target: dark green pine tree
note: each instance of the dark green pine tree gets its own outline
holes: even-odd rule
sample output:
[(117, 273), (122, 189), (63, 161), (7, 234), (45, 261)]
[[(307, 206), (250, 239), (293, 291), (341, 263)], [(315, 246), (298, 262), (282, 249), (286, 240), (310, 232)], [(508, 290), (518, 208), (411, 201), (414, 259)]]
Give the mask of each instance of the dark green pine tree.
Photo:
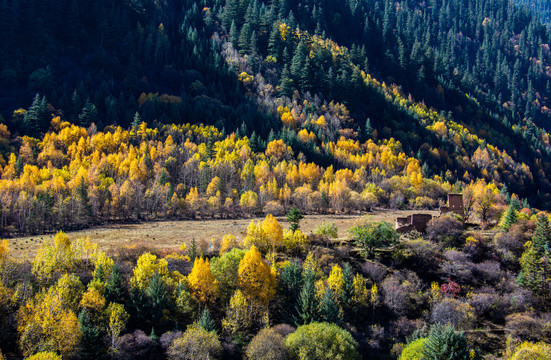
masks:
[(317, 320), (317, 304), (315, 290), (315, 284), (316, 278), (314, 272), (308, 268), (304, 275), (303, 285), (298, 297), (298, 305), (297, 310), (299, 318), (296, 325), (308, 324)]
[(256, 31), (253, 31), (251, 35), (249, 46), (250, 52), (255, 55), (259, 54), (258, 53), (258, 39)]
[(230, 41), (234, 48), (237, 49), (238, 45), (239, 34), (237, 30), (237, 25), (236, 27), (235, 21), (232, 20), (229, 33), (230, 39)]
[(312, 75), (311, 77), (312, 68), (311, 61), (308, 55), (307, 57), (306, 55), (304, 63), (300, 71), (299, 80), (299, 84), (301, 88), (301, 90), (306, 91), (308, 91), (312, 89), (311, 83)]
[(278, 285), (278, 293), (281, 297), (283, 303), (281, 307), (283, 311), (283, 316), (290, 324), (296, 319), (297, 313), (297, 309), (299, 304), (297, 296), (300, 292), (303, 285), (302, 268), (297, 261), (294, 261), (281, 270)]
[(286, 66), (290, 63), (291, 59), (291, 57), (287, 46), (285, 46), (283, 50), (282, 57), (282, 61), (280, 62)]
[(299, 229), (299, 226), (300, 222), (304, 217), (300, 210), (294, 206), (288, 211), (288, 212), (286, 216), (288, 222), (289, 222), (291, 231), (295, 231)]
[(261, 150), (261, 140), (259, 136), (257, 135), (255, 131), (252, 132), (249, 143), (252, 151), (257, 152)]
[(16, 159), (15, 168), (15, 172), (16, 176), (18, 176), (22, 173), (24, 168), (24, 164), (22, 159), (20, 155), (18, 155)]
[(85, 309), (80, 312), (78, 317), (81, 333), (80, 343), (79, 350), (79, 354), (80, 358), (85, 359), (98, 359), (102, 358), (103, 353), (102, 348), (102, 335), (100, 329), (92, 324), (89, 317), (88, 313), (86, 309)]
[(268, 137), (267, 142), (268, 143), (272, 142), (272, 141), (277, 139), (277, 138), (273, 129), (271, 129)]
[(545, 284), (544, 269), (541, 259), (543, 259), (533, 245), (533, 243), (525, 249), (520, 259), (521, 270), (518, 275), (516, 281), (518, 285), (528, 288), (535, 292), (536, 294), (540, 294)]
[(112, 268), (111, 273), (109, 277), (106, 282), (105, 291), (105, 295), (106, 299), (110, 302), (123, 303), (127, 301), (128, 295), (127, 290), (124, 284), (121, 269), (118, 264), (114, 264)]
[(537, 215), (536, 228), (533, 238), (532, 236), (532, 242), (535, 250), (540, 256), (543, 255), (546, 250), (548, 250), (551, 243), (551, 231), (547, 217), (543, 214)]
[(279, 86), (279, 93), (284, 96), (291, 97), (293, 93), (294, 90), (293, 81), (290, 77), (290, 73), (287, 64), (285, 64), (283, 69)]
[(373, 134), (373, 130), (370, 117), (369, 119), (368, 117), (366, 120), (364, 132), (366, 139), (371, 138)]
[(276, 21), (272, 26), (272, 31), (271, 29), (268, 41), (268, 54), (279, 60), (280, 55), (281, 43), (280, 35), (279, 30), (279, 25)]
[(214, 321), (212, 318), (210, 311), (206, 308), (201, 312), (201, 314), (197, 322), (198, 325), (211, 333), (212, 331), (216, 332), (216, 326)]
[(343, 295), (342, 293), (343, 300), (346, 304), (350, 304), (352, 300), (354, 293), (354, 274), (352, 268), (349, 263), (345, 263), (342, 270), (343, 278)]
[(142, 122), (141, 116), (140, 116), (139, 112), (136, 111), (134, 115), (134, 117), (131, 125), (133, 130), (136, 132), (139, 126)]
[(508, 231), (513, 224), (518, 220), (518, 213), (512, 203), (508, 208), (502, 223), (501, 227), (503, 231)]
[(87, 127), (92, 123), (95, 123), (97, 120), (98, 112), (96, 106), (92, 103), (88, 99), (85, 104), (81, 112), (78, 117), (78, 122), (80, 126)]
[(215, 139), (213, 134), (212, 131), (208, 131), (205, 141), (206, 147), (206, 154), (209, 160), (214, 158), (216, 154), (215, 147)]
[(169, 304), (168, 293), (166, 286), (162, 279), (160, 275), (156, 272), (152, 277), (145, 291), (147, 296), (150, 307), (150, 311), (149, 316), (150, 317), (152, 326), (157, 326), (158, 328), (162, 319), (163, 313)]
[(302, 40), (297, 47), (291, 61), (291, 65), (289, 69), (291, 75), (295, 80), (301, 78), (301, 72), (306, 63), (306, 59), (308, 56), (308, 50), (306, 46)]
[(81, 221), (87, 222), (89, 218), (92, 214), (92, 208), (89, 200), (88, 193), (88, 189), (86, 184), (82, 176), (76, 190), (78, 203), (79, 203), (78, 212), (78, 216)]
[(320, 302), (318, 312), (320, 321), (338, 324), (342, 323), (342, 316), (340, 307), (331, 290), (329, 287), (327, 287)]
[(23, 120), (23, 124), (26, 129), (35, 135), (49, 127), (50, 116), (48, 108), (48, 104), (45, 96), (40, 97), (40, 94), (36, 94), (31, 105), (24, 115)]
[(428, 336), (427, 341), (421, 351), (421, 358), (425, 360), (466, 360), (471, 359), (470, 352), (466, 339), (463, 333), (456, 332), (452, 326), (446, 326), (439, 324), (437, 324), (432, 326)]
[(250, 41), (252, 33), (251, 26), (248, 22), (246, 22), (241, 29), (238, 39), (238, 44), (240, 53), (243, 54), (250, 53)]
[(224, 9), (224, 13), (222, 17), (222, 24), (226, 29), (230, 28), (233, 21), (237, 25), (242, 24), (241, 13), (242, 15), (240, 0), (228, 0)]
[(191, 262), (193, 263), (195, 259), (199, 256), (199, 250), (195, 238), (192, 238), (191, 244), (187, 254), (190, 259)]

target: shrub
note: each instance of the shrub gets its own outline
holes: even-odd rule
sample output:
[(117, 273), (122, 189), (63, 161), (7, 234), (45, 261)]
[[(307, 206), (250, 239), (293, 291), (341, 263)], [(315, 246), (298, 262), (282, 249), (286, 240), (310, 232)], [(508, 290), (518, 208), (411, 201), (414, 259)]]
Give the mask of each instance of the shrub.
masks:
[(514, 342), (519, 343), (522, 341), (531, 341), (536, 342), (545, 339), (545, 323), (539, 319), (534, 317), (531, 313), (515, 313), (506, 317), (506, 323), (505, 327), (510, 338)]
[(321, 360), (350, 360), (359, 359), (359, 355), (356, 349), (357, 344), (349, 332), (333, 324), (323, 323), (312, 323), (298, 327), (296, 331), (288, 336), (286, 340), (286, 345), (293, 359), (308, 360), (312, 359)]
[(508, 232), (504, 233), (500, 233), (496, 236), (496, 240), (498, 248), (508, 250), (512, 252), (517, 256), (521, 255), (524, 249), (524, 245), (529, 238), (526, 235), (525, 227), (519, 224), (514, 224), (516, 225), (511, 226)]
[(466, 329), (470, 328), (473, 324), (475, 320), (474, 308), (468, 304), (452, 298), (445, 298), (433, 307), (431, 314), (431, 321), (434, 323), (439, 323), (449, 324), (457, 328)]
[(420, 238), (409, 241), (403, 243), (405, 256), (407, 257), (406, 264), (409, 268), (421, 273), (434, 272), (442, 261), (442, 254), (438, 245), (432, 242)]
[(182, 336), (183, 333), (180, 331), (170, 331), (165, 333), (158, 339), (161, 345), (161, 346), (165, 352), (167, 351), (174, 341), (176, 339)]
[(252, 339), (247, 348), (246, 353), (247, 358), (253, 360), (257, 359), (274, 360), (281, 360), (288, 359), (289, 357), (285, 344), (284, 338), (277, 332), (272, 329), (263, 329)]
[(273, 330), (274, 331), (280, 334), (284, 338), (295, 331), (296, 331), (296, 328), (288, 324), (278, 324), (272, 328)]
[(529, 342), (525, 342), (516, 347), (513, 355), (508, 360), (544, 360), (551, 359), (551, 345), (543, 342), (533, 343)]
[(334, 223), (333, 222), (329, 223), (324, 222), (320, 225), (318, 225), (314, 232), (314, 234), (320, 236), (330, 238), (337, 238), (338, 236), (338, 230)]
[(395, 314), (399, 316), (406, 315), (416, 310), (422, 304), (425, 299), (422, 291), (422, 282), (414, 272), (399, 272), (398, 273), (390, 275), (382, 282), (382, 291), (384, 295), (384, 304)]
[[(62, 360), (61, 356), (54, 352), (40, 352), (27, 358), (25, 359), (28, 360)], [(3, 355), (2, 357), (0, 353), (0, 359), (3, 359)]]
[(453, 216), (449, 215), (445, 215), (440, 217), (434, 218), (428, 223), (427, 230), (427, 235), (430, 240), (443, 244), (445, 246), (458, 246), (461, 236), (463, 232), (463, 223), (459, 220)]
[(461, 251), (453, 250), (447, 250), (444, 255), (446, 261), (442, 263), (440, 267), (442, 274), (448, 278), (453, 279), (461, 285), (470, 284), (473, 280), (473, 273), (475, 266), (475, 264), (469, 260), (467, 255)]
[(262, 210), (264, 214), (271, 214), (275, 216), (280, 216), (285, 214), (285, 210), (284, 208), (279, 202), (275, 201), (268, 201), (264, 206)]
[(385, 268), (382, 264), (372, 261), (366, 261), (362, 266), (362, 271), (368, 278), (377, 283), (382, 282), (386, 276), (388, 272), (387, 268)]
[(356, 245), (360, 247), (363, 256), (367, 257), (373, 254), (373, 252), (376, 248), (387, 247), (396, 243), (399, 239), (399, 235), (390, 223), (383, 221), (382, 222), (358, 226), (354, 226), (348, 230), (349, 235)]
[(168, 360), (211, 360), (220, 358), (222, 351), (222, 347), (216, 333), (207, 331), (201, 327), (197, 326), (189, 326), (182, 336), (174, 340), (168, 351)]
[(420, 338), (409, 343), (403, 350), (398, 359), (399, 360), (424, 360), (422, 351), (427, 342), (427, 338)]
[(302, 231), (298, 229), (294, 231), (290, 230), (284, 230), (283, 243), (286, 249), (290, 253), (297, 254), (307, 249), (308, 243), (308, 239), (306, 235), (302, 233)]
[(144, 360), (154, 358), (158, 350), (158, 344), (141, 330), (137, 330), (132, 333), (124, 335), (118, 340), (118, 350), (116, 353), (115, 358), (120, 359), (129, 359)]

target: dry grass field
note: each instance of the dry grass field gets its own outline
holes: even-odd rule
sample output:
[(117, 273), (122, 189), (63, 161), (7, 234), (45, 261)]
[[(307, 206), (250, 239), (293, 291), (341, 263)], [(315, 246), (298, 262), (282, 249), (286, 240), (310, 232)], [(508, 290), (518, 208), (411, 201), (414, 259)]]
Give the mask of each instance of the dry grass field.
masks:
[[(166, 252), (179, 249), (180, 245), (187, 244), (194, 238), (199, 245), (209, 243), (212, 238), (216, 242), (221, 240), (224, 234), (232, 234), (239, 240), (243, 239), (246, 233), (247, 227), (251, 220), (263, 220), (260, 218), (253, 219), (199, 220), (165, 221), (130, 224), (114, 224), (67, 233), (71, 240), (89, 236), (91, 241), (99, 244), (101, 248), (108, 252), (131, 246), (141, 246)], [(394, 223), (396, 217), (419, 212), (412, 210), (378, 210), (371, 213), (363, 215), (307, 215), (301, 222), (301, 230), (308, 234), (324, 222), (334, 222), (338, 229), (339, 237), (345, 237), (347, 230), (359, 221), (379, 221), (383, 220)], [(34, 257), (42, 241), (55, 235), (39, 235), (9, 239), (11, 256), (22, 259)], [(284, 217), (277, 217), (283, 227), (288, 228), (289, 225)], [(433, 215), (437, 215), (437, 211), (421, 211)]]

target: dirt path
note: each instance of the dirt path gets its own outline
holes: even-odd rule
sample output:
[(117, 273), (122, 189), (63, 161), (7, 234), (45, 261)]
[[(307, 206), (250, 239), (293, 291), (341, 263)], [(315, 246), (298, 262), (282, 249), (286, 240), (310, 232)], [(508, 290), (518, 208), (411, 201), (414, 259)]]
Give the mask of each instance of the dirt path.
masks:
[[(255, 219), (221, 220), (192, 220), (151, 222), (132, 224), (116, 224), (67, 233), (71, 240), (89, 236), (92, 242), (98, 243), (102, 249), (107, 251), (133, 245), (143, 245), (151, 248), (162, 249), (178, 249), (179, 245), (189, 243), (194, 237), (198, 243), (214, 239), (218, 241), (226, 234), (233, 234), (239, 241), (245, 237), (247, 227), (251, 220), (261, 220), (262, 218)], [(379, 221), (383, 220), (394, 223), (396, 217), (421, 212), (412, 210), (379, 210), (365, 215), (307, 215), (301, 222), (301, 230), (306, 233), (312, 232), (316, 227), (324, 222), (334, 222), (338, 229), (339, 237), (345, 237), (348, 229), (358, 221), (365, 219), (369, 221)], [(49, 238), (53, 238), (54, 235), (41, 235), (8, 239), (12, 256), (19, 258), (34, 257), (42, 241)], [(288, 228), (289, 225), (284, 217), (278, 217), (278, 220), (284, 228)], [(437, 211), (421, 211), (425, 213), (436, 215)]]

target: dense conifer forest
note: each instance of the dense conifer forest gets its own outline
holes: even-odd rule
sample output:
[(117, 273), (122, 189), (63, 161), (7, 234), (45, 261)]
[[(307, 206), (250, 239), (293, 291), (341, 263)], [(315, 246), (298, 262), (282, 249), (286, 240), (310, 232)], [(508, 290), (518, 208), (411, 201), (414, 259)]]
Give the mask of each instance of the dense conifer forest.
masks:
[[(551, 206), (551, 32), (546, 1), (466, 0), (388, 1), (376, 0), (96, 0), (0, 0), (0, 236), (13, 239), (0, 241), (0, 359), (400, 359), (551, 359), (551, 234), (548, 211)], [(239, 217), (252, 218), (242, 242), (233, 234), (205, 242), (184, 237), (176, 248), (151, 250), (146, 241), (107, 253), (100, 244), (64, 232), (116, 223), (168, 220), (214, 221)], [(462, 193), (462, 213), (434, 216), (423, 232), (398, 233), (392, 224), (360, 216), (379, 209), (437, 210), (451, 193)], [(335, 223), (323, 222), (311, 234), (300, 230), (303, 214), (356, 215), (359, 221), (341, 237)], [(57, 234), (28, 257), (15, 256), (22, 235)]]

